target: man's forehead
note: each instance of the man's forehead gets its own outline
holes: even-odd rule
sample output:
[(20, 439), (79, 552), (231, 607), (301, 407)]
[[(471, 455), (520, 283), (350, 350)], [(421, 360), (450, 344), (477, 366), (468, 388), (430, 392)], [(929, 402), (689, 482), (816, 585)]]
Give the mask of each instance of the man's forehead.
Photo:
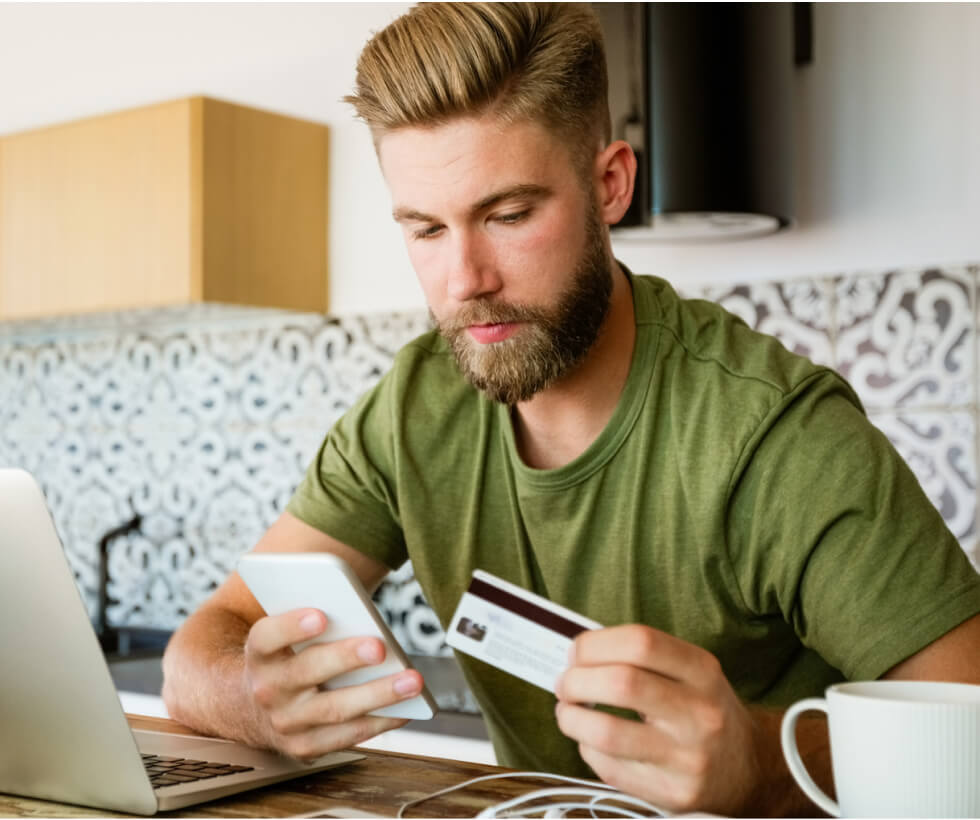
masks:
[(555, 150), (555, 138), (536, 124), (521, 123), (505, 125), (484, 118), (453, 121), (441, 126), (402, 128), (380, 137), (377, 143), (381, 169), (390, 190), (396, 215), (408, 209), (431, 211), (438, 203), (451, 200), (456, 207), (482, 208), (504, 197), (539, 196), (555, 188), (555, 178), (568, 170), (562, 166), (568, 153)]
[(485, 117), (456, 118), (444, 124), (420, 126), (407, 126), (387, 132), (378, 138), (376, 144), (383, 171), (387, 174), (403, 167), (450, 167), (491, 154), (504, 159), (506, 154), (516, 155), (545, 152), (553, 148), (553, 139), (541, 127), (531, 123), (504, 123), (495, 118)]

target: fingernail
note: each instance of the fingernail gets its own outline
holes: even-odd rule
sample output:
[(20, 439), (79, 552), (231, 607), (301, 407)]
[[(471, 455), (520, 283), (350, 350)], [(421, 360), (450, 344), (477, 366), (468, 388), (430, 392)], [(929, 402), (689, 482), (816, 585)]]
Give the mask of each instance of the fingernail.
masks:
[(322, 629), (322, 619), (315, 613), (309, 613), (301, 619), (300, 624), (301, 628), (308, 634), (312, 634), (319, 633)]
[(366, 641), (358, 646), (356, 651), (359, 658), (366, 663), (371, 664), (377, 664), (383, 659), (383, 655), (378, 644), (372, 641)]
[(395, 679), (394, 686), (395, 692), (400, 695), (414, 695), (421, 691), (421, 689), (418, 678), (412, 674), (405, 674)]

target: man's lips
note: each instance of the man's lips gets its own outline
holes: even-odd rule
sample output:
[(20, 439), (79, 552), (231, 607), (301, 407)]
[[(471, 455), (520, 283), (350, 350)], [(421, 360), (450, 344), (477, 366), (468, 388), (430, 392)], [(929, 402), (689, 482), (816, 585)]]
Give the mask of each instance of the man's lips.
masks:
[(481, 344), (488, 344), (505, 340), (515, 333), (521, 324), (513, 321), (509, 323), (483, 324), (476, 324), (468, 326), (467, 330), (473, 339)]

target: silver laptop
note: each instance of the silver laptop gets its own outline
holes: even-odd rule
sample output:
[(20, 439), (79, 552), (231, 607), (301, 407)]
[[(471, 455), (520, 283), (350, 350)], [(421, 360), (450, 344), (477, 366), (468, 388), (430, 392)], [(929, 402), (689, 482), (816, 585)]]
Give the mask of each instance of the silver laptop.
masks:
[(363, 759), (363, 755), (338, 751), (308, 765), (225, 740), (130, 729), (112, 680), (41, 491), (33, 476), (21, 470), (0, 469), (0, 792), (146, 815), (186, 806)]

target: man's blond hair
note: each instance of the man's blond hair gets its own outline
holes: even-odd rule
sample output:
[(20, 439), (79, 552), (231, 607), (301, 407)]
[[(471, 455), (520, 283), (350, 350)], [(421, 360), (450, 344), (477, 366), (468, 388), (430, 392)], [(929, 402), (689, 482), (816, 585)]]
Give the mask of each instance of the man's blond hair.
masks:
[(345, 98), (369, 126), (376, 144), (385, 134), (398, 128), (442, 125), (458, 117), (492, 114), (507, 123), (526, 121), (539, 123), (568, 146), (577, 162), (590, 162), (596, 151), (610, 139), (606, 65), (601, 30), (596, 16), (587, 3), (422, 3), (378, 32), (365, 46), (357, 64), (356, 93)]

